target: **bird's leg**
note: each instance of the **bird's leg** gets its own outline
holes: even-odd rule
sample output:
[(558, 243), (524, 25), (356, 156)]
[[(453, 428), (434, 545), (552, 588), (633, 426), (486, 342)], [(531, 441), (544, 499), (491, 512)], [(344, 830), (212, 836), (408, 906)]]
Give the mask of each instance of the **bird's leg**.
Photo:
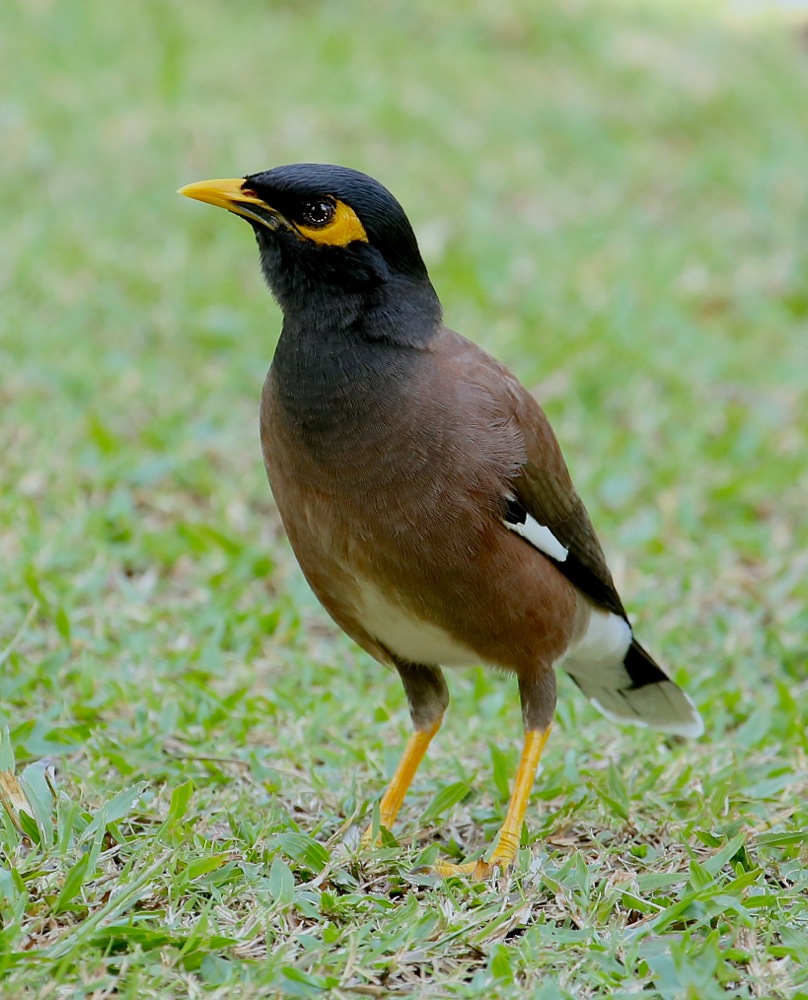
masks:
[(543, 730), (529, 730), (525, 732), (524, 744), (506, 816), (500, 831), (495, 849), (486, 861), (479, 861), (475, 867), (475, 878), (480, 879), (487, 877), (494, 867), (508, 868), (513, 862), (519, 846), (521, 830), (539, 762), (550, 733), (550, 726)]
[[(410, 737), (394, 774), (380, 802), (380, 824), (390, 830), (396, 818), (405, 795), (424, 756), (432, 739), (440, 727), (448, 700), (448, 691), (441, 671), (438, 667), (411, 664), (396, 660), (395, 664), (401, 678), (406, 694), (415, 731)], [(368, 845), (373, 841), (372, 828), (368, 828), (363, 837), (363, 844)]]
[(556, 696), (555, 674), (551, 667), (527, 677), (521, 675), (519, 683), (525, 733), (523, 748), (505, 819), (500, 829), (495, 848), (488, 859), (461, 865), (438, 863), (431, 870), (444, 876), (473, 874), (476, 880), (486, 879), (496, 867), (507, 868), (513, 863), (518, 849), (522, 826), (541, 755), (549, 737)]
[[(391, 829), (407, 791), (434, 735), (438, 730), (442, 720), (438, 719), (428, 730), (415, 731), (410, 737), (394, 774), (380, 802), (380, 822), (383, 827)], [(366, 841), (371, 840), (371, 832), (369, 829), (364, 836)]]

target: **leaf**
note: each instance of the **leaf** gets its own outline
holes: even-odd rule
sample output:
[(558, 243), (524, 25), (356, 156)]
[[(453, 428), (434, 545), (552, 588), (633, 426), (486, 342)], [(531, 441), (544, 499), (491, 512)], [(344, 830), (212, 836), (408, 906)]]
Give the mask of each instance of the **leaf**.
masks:
[(196, 787), (191, 779), (178, 786), (172, 791), (167, 819), (167, 824), (172, 827), (180, 823), (186, 813)]
[(744, 872), (728, 883), (723, 887), (723, 891), (728, 893), (733, 892), (737, 892), (756, 882), (763, 873), (763, 869), (759, 868), (755, 868)]
[(41, 762), (36, 762), (27, 766), (20, 776), (20, 784), (31, 806), (33, 817), (36, 821), (44, 843), (48, 845), (53, 844), (55, 829), (53, 814), (53, 796), (45, 774), (45, 765)]
[(7, 772), (14, 772), (16, 764), (14, 751), (10, 736), (9, 728), (6, 725), (0, 732), (0, 771)]
[(81, 842), (88, 840), (101, 828), (105, 828), (110, 823), (114, 823), (126, 816), (138, 800), (148, 783), (144, 781), (120, 792), (101, 806), (93, 819), (84, 830), (81, 838)]
[(745, 835), (742, 833), (736, 836), (731, 840), (720, 850), (703, 864), (703, 869), (713, 876), (717, 875), (720, 870), (734, 857), (743, 846), (745, 841)]
[(629, 798), (624, 780), (612, 762), (609, 762), (607, 777), (608, 796), (606, 800), (611, 807), (623, 820), (629, 820), (630, 805)]
[(658, 873), (652, 872), (637, 876), (637, 884), (640, 891), (646, 893), (652, 893), (660, 889), (666, 889), (670, 887), (684, 882), (686, 878), (684, 872), (664, 872)]
[(714, 885), (714, 879), (706, 869), (695, 860), (691, 860), (689, 870), (689, 882), (695, 892), (708, 887)]
[(116, 923), (105, 927), (94, 936), (93, 944), (108, 951), (125, 949), (130, 950), (137, 948), (145, 951), (177, 943), (177, 938), (166, 930), (153, 928), (137, 923)]
[(783, 832), (758, 835), (756, 839), (757, 845), (762, 846), (776, 847), (789, 846), (797, 844), (808, 843), (808, 828), (804, 828), (799, 830), (788, 833)]
[(327, 850), (311, 837), (300, 833), (286, 833), (277, 835), (276, 842), (285, 853), (294, 860), (304, 862), (312, 871), (319, 873), (331, 859)]
[(442, 788), (433, 798), (424, 811), (422, 818), (422, 822), (430, 822), (463, 800), (470, 794), (471, 788), (466, 782), (458, 781)]
[(20, 810), (18, 814), (19, 827), (22, 833), (30, 839), (34, 844), (41, 844), (41, 837), (39, 829), (33, 817), (26, 810)]
[(380, 805), (378, 801), (374, 805), (371, 816), (370, 833), (370, 843), (374, 845), (378, 843), (381, 826), (380, 813)]
[(69, 618), (63, 606), (60, 606), (56, 612), (54, 620), (57, 630), (62, 639), (68, 644), (71, 640), (71, 628)]
[(490, 973), (498, 982), (513, 983), (513, 973), (511, 962), (510, 950), (504, 945), (499, 944), (494, 950), (489, 966)]
[(294, 899), (295, 880), (293, 874), (288, 866), (277, 853), (272, 861), (269, 876), (269, 892), (277, 904), (288, 904)]
[(233, 965), (228, 959), (216, 955), (206, 954), (202, 959), (199, 968), (199, 975), (209, 986), (218, 986), (224, 984), (230, 977), (232, 973)]
[(281, 970), (282, 974), (289, 982), (286, 992), (290, 995), (314, 996), (323, 991), (332, 989), (340, 983), (336, 977), (324, 976), (315, 976), (293, 966), (284, 966)]
[(4, 900), (13, 905), (20, 896), (27, 898), (27, 892), (25, 885), (16, 869), (6, 870), (0, 867), (0, 900)]
[(185, 872), (186, 876), (189, 880), (193, 880), (216, 870), (232, 859), (230, 854), (219, 853), (195, 859), (188, 864)]
[(90, 858), (89, 853), (84, 853), (75, 864), (71, 867), (66, 876), (64, 882), (54, 905), (54, 911), (57, 913), (74, 908), (69, 906), (82, 889), (87, 871)]
[(668, 907), (654, 917), (649, 924), (655, 931), (660, 932), (678, 920), (693, 906), (695, 899), (694, 895), (688, 894), (686, 897)]

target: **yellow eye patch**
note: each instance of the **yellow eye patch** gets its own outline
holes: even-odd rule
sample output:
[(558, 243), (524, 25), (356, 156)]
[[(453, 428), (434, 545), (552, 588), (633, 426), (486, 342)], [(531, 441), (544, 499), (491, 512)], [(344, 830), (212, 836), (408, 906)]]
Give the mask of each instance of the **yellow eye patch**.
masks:
[(334, 204), (334, 215), (330, 222), (322, 226), (314, 227), (299, 223), (295, 223), (295, 229), (304, 237), (314, 242), (324, 245), (344, 247), (355, 241), (368, 242), (367, 234), (361, 222), (352, 208), (342, 201), (337, 200)]

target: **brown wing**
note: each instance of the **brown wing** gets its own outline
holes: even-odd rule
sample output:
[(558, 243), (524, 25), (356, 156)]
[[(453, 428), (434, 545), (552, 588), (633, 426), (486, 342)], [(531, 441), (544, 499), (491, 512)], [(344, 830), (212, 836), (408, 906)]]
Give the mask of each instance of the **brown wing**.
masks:
[(575, 491), (559, 445), (544, 413), (538, 403), (513, 375), (495, 359), (459, 335), (447, 330), (443, 338), (443, 349), (452, 354), (463, 382), (470, 388), (487, 396), (487, 408), (497, 412), (514, 427), (521, 442), (521, 450), (510, 485), (513, 499), (505, 501), (504, 518), (512, 524), (523, 523), (527, 514), (549, 530), (568, 551), (565, 561), (553, 560), (558, 570), (595, 603), (626, 618), (626, 613), (615, 587), (599, 542), (584, 505)]

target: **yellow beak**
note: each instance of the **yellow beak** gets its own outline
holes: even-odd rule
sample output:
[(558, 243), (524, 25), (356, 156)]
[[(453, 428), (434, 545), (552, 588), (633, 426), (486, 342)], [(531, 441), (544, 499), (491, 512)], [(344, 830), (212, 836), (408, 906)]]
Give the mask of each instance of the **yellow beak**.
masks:
[[(244, 188), (245, 181), (241, 178), (219, 178), (191, 183), (180, 188), (178, 194), (213, 205), (273, 227), (267, 218), (267, 212), (276, 218), (278, 214), (252, 191), (248, 188)], [(249, 207), (254, 206), (261, 209), (260, 213)]]

